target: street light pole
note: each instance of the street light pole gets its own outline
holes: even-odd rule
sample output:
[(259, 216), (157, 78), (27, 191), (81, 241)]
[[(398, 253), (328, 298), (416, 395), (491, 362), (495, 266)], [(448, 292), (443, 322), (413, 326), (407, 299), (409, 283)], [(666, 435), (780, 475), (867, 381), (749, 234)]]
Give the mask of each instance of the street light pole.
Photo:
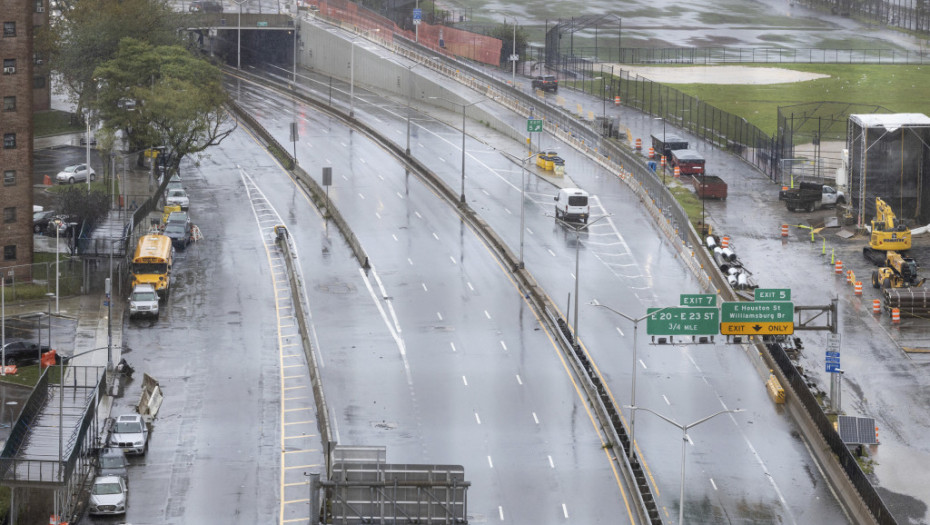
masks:
[(241, 23), (242, 5), (247, 0), (237, 1), (239, 8), (237, 26), (237, 70), (241, 70)]
[(512, 48), (512, 54), (511, 58), (512, 64), (512, 87), (516, 88), (515, 81), (515, 73), (517, 60), (516, 59), (516, 36), (517, 22), (516, 17), (514, 20)]
[(524, 258), (524, 242), (525, 220), (525, 190), (526, 162), (534, 156), (531, 156), (524, 158), (521, 164), (521, 199), (520, 232), (520, 244), (518, 269), (522, 269), (525, 267)]
[(687, 430), (711, 419), (719, 415), (727, 413), (736, 413), (744, 411), (740, 408), (736, 409), (726, 409), (722, 410), (686, 425), (681, 424), (648, 408), (631, 405), (626, 408), (630, 408), (635, 413), (636, 410), (644, 410), (653, 414), (658, 417), (682, 430), (681, 467), (680, 493), (679, 514), (679, 525), (683, 525), (684, 493), (685, 469), (685, 444), (688, 440)]
[[(2, 325), (0, 325), (0, 351), (2, 354), (0, 366), (0, 375), (6, 376), (6, 364), (5, 357), (6, 353), (5, 332), (5, 276), (0, 275), (0, 321), (2, 321)], [(39, 345), (41, 350), (41, 339)]]
[(417, 63), (405, 68), (408, 70), (407, 87), (407, 100), (406, 145), (405, 153), (409, 156), (411, 151), (410, 148), (411, 120), (412, 98), (412, 91), (413, 81), (412, 69), (420, 65)]
[(354, 38), (351, 42), (350, 59), (350, 111), (349, 116), (354, 118), (354, 54), (355, 42)]
[(86, 173), (87, 191), (90, 192), (91, 173), (90, 158), (90, 150), (91, 142), (90, 131), (91, 131), (90, 124), (90, 110), (87, 108), (85, 117), (86, 123), (85, 148), (86, 156)]
[(462, 106), (462, 140), (461, 187), (460, 200), (461, 204), (466, 204), (465, 191), (465, 144), (466, 134), (465, 130), (466, 116), (466, 109), (483, 101), (484, 100), (480, 100), (465, 104), (449, 100), (442, 97), (437, 97), (433, 96), (428, 98), (443, 100), (451, 104), (457, 104)]
[[(634, 318), (605, 305), (595, 302), (591, 302), (593, 306), (604, 308), (632, 322), (634, 327), (633, 342), (632, 377), (631, 406), (635, 407), (636, 401), (637, 354), (638, 344), (638, 323), (641, 321), (672, 307), (666, 307), (646, 315), (638, 318)], [(630, 417), (630, 444), (628, 452), (628, 458), (633, 459), (635, 450), (635, 410), (631, 410)]]
[(61, 219), (55, 219), (56, 239), (56, 248), (55, 273), (56, 271), (55, 289), (56, 315), (60, 314), (59, 301), (59, 261), (60, 257), (59, 248), (59, 240), (61, 224)]
[(579, 285), (580, 277), (579, 273), (580, 245), (580, 233), (602, 219), (610, 215), (602, 215), (593, 220), (588, 217), (588, 222), (580, 225), (575, 225), (561, 219), (555, 218), (558, 222), (574, 231), (576, 236), (575, 278), (574, 303), (574, 314), (573, 325), (575, 344), (579, 345), (580, 334), (578, 326), (579, 312), (578, 314), (579, 304)]
[(465, 196), (465, 140), (466, 136), (465, 132), (466, 116), (466, 108), (469, 106), (463, 105), (462, 108), (462, 148), (461, 155), (462, 153), (461, 178), (461, 185), (460, 202), (464, 205), (466, 201)]
[(520, 227), (519, 261), (516, 266), (517, 270), (525, 268), (524, 259), (524, 243), (525, 221), (525, 190), (526, 162), (536, 155), (531, 155), (522, 159), (518, 159), (508, 153), (503, 153), (514, 160), (518, 160), (521, 164), (521, 204)]

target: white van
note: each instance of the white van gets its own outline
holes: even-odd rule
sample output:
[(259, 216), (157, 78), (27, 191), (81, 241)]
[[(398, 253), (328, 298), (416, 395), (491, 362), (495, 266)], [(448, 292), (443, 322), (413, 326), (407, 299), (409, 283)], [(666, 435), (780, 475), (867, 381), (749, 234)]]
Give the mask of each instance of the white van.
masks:
[(562, 188), (554, 199), (556, 201), (555, 210), (555, 218), (566, 221), (576, 221), (586, 223), (590, 213), (589, 196), (586, 191), (576, 188)]

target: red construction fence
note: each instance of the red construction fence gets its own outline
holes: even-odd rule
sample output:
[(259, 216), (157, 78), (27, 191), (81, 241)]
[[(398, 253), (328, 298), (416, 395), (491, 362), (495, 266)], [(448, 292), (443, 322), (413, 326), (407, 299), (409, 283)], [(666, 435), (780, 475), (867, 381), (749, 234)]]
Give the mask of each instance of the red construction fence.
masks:
[[(444, 54), (468, 59), (495, 66), (500, 64), (502, 41), (499, 39), (446, 26), (420, 23), (418, 33), (419, 44)], [(318, 15), (341, 23), (353, 27), (355, 31), (372, 39), (391, 44), (395, 34), (411, 40), (417, 38), (414, 32), (401, 29), (397, 24), (387, 18), (377, 14), (346, 0), (313, 0), (305, 4), (309, 6), (316, 6), (319, 10)]]

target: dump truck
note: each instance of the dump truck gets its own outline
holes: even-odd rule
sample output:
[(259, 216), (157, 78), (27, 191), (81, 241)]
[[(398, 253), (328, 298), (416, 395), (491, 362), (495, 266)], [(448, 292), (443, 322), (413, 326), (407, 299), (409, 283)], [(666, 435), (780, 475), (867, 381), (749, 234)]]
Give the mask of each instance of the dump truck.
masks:
[(886, 254), (886, 259), (883, 266), (872, 272), (872, 284), (874, 288), (899, 288), (918, 287), (923, 285), (926, 279), (924, 278), (919, 278), (918, 273), (919, 268), (916, 261), (912, 258), (904, 256), (895, 251), (888, 251)]
[(911, 233), (904, 221), (898, 220), (890, 206), (882, 198), (875, 198), (876, 214), (871, 223), (871, 232), (869, 245), (863, 248), (863, 254), (866, 259), (877, 265), (884, 265), (887, 259), (885, 253), (892, 250), (901, 253), (910, 249), (912, 244), (911, 239)]
[(833, 207), (847, 203), (846, 202), (845, 194), (830, 186), (822, 184), (809, 182), (801, 182), (798, 188), (780, 190), (779, 199), (785, 201), (786, 207), (789, 211), (806, 211), (811, 212), (818, 208)]

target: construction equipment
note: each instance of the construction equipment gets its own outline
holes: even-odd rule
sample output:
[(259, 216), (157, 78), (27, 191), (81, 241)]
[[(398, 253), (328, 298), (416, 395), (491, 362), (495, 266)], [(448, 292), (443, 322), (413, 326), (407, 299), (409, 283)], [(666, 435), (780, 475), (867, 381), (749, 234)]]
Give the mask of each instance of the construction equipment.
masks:
[(901, 253), (911, 248), (911, 233), (903, 220), (899, 221), (889, 205), (880, 198), (876, 198), (876, 214), (871, 223), (871, 233), (869, 246), (863, 248), (863, 254), (866, 259), (877, 265), (882, 265), (886, 263), (886, 257), (884, 252), (893, 251)]
[(888, 251), (886, 257), (885, 265), (872, 272), (872, 284), (874, 288), (897, 288), (918, 287), (924, 284), (926, 278), (918, 278), (918, 266), (916, 261), (912, 258), (903, 256), (895, 251)]

